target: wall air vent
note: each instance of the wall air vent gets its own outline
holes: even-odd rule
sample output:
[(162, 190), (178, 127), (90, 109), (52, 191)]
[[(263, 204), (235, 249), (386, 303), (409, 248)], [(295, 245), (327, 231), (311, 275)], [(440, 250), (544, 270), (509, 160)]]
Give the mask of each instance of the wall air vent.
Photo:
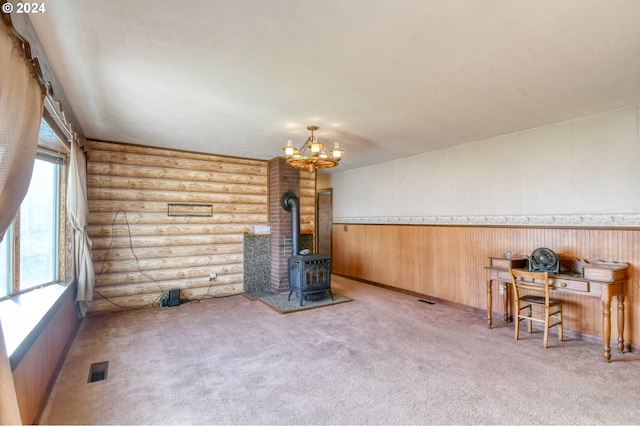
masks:
[(174, 203), (168, 203), (167, 215), (177, 217), (213, 217), (213, 204), (196, 204)]

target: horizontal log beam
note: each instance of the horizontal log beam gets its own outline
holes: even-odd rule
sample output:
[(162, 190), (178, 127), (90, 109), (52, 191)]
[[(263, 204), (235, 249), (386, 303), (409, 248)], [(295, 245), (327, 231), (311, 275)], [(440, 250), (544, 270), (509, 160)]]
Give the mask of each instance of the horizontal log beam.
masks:
[(214, 194), (238, 194), (267, 195), (267, 189), (265, 185), (252, 185), (186, 181), (182, 180), (154, 179), (136, 179), (128, 177), (110, 176), (99, 176), (89, 175), (87, 178), (87, 188), (105, 188), (129, 190), (162, 191), (174, 191), (199, 192)]
[(243, 278), (242, 274), (219, 276), (214, 283), (210, 283), (208, 279), (198, 278), (138, 283), (132, 283), (128, 285), (120, 285), (96, 287), (95, 290), (100, 297), (111, 299), (112, 298), (131, 297), (144, 294), (163, 292), (167, 292), (172, 289), (206, 288), (210, 288), (232, 284), (243, 283)]
[(175, 157), (157, 156), (152, 156), (134, 153), (111, 152), (96, 150), (92, 150), (90, 160), (100, 163), (124, 164), (140, 166), (168, 168), (188, 170), (196, 170), (225, 173), (264, 176), (267, 174), (266, 162), (265, 166), (231, 163), (221, 160), (211, 160), (207, 159), (199, 160)]
[(94, 269), (97, 275), (105, 273), (112, 273), (141, 271), (145, 273), (166, 269), (186, 268), (206, 266), (242, 264), (243, 260), (243, 255), (240, 253), (236, 254), (225, 254), (202, 256), (179, 257), (159, 259), (148, 259), (116, 261), (93, 261)]
[(241, 283), (236, 284), (231, 284), (227, 286), (221, 287), (204, 288), (204, 287), (185, 289), (182, 293), (188, 300), (203, 300), (226, 297), (233, 296), (238, 296), (242, 297), (243, 287)]
[(207, 171), (175, 169), (169, 168), (144, 167), (133, 165), (102, 163), (95, 163), (93, 162), (88, 165), (87, 173), (90, 175), (103, 176), (113, 176), (150, 179), (168, 179), (184, 181), (213, 182), (229, 184), (267, 185), (267, 175), (256, 175), (234, 174)]
[(91, 239), (93, 249), (122, 248), (137, 248), (160, 247), (193, 246), (217, 244), (241, 244), (244, 236), (235, 234), (223, 234), (221, 235), (202, 235), (170, 236), (130, 237), (126, 236), (108, 237), (96, 237)]
[[(167, 215), (169, 202), (135, 201), (119, 201), (91, 200), (89, 203), (89, 211), (98, 213), (103, 212), (108, 212), (112, 213), (122, 209), (128, 213), (162, 213)], [(268, 214), (268, 206), (260, 204), (219, 204), (207, 203), (211, 208), (214, 213), (229, 213)]]
[(129, 232), (133, 236), (170, 236), (209, 235), (243, 233), (247, 225), (239, 224), (209, 224), (205, 225), (199, 224), (163, 225), (164, 226), (138, 224), (134, 227), (119, 223), (113, 226), (93, 225), (87, 225), (87, 232), (90, 238), (106, 237), (110, 237), (114, 234), (117, 236), (128, 236)]
[(218, 203), (239, 204), (267, 204), (268, 195), (241, 194), (222, 194), (194, 193), (178, 191), (155, 191), (133, 190), (124, 190), (109, 188), (100, 188), (90, 187), (87, 189), (88, 199), (93, 200), (149, 201), (173, 203), (209, 203), (214, 204)]
[[(91, 314), (121, 310), (126, 309), (136, 309), (152, 307), (159, 307), (163, 293), (158, 291), (157, 293), (153, 293), (137, 295), (133, 297), (129, 296), (116, 298), (104, 299), (98, 296), (94, 297), (90, 313)], [(216, 287), (204, 287), (189, 289), (182, 292), (186, 299), (202, 299), (240, 295), (242, 292), (242, 284), (235, 284)]]
[(221, 244), (219, 245), (188, 246), (168, 247), (148, 247), (136, 248), (132, 251), (129, 247), (125, 248), (117, 248), (92, 250), (92, 258), (94, 262), (101, 262), (105, 260), (112, 261), (118, 261), (136, 259), (145, 259), (179, 257), (201, 256), (225, 254), (232, 254), (243, 253), (243, 244)]
[[(89, 141), (89, 145), (92, 151), (99, 151), (118, 152), (142, 154), (149, 156), (154, 156), (191, 159), (206, 161), (219, 161), (229, 163), (247, 164), (267, 167), (267, 161), (252, 159), (219, 155), (193, 152), (189, 151), (168, 150), (163, 148), (159, 148), (136, 145), (115, 142), (101, 141)], [(95, 161), (92, 157), (91, 161)]]
[(237, 224), (264, 223), (267, 219), (267, 215), (262, 213), (252, 214), (214, 214), (211, 216), (197, 217), (199, 216), (169, 216), (165, 213), (151, 213), (147, 214), (141, 213), (126, 214), (126, 220), (122, 212), (120, 218), (116, 218), (116, 214), (112, 213), (93, 213), (90, 217), (89, 225), (108, 225), (113, 224), (116, 219), (116, 224), (125, 225), (127, 221), (130, 226), (141, 224), (145, 225), (158, 224), (164, 225), (177, 224)]
[[(133, 272), (101, 274), (97, 276), (95, 286), (97, 288), (105, 286), (118, 286), (155, 281), (161, 282), (166, 281), (194, 278), (201, 279), (208, 282), (211, 272), (215, 272), (218, 277), (233, 274), (243, 274), (243, 264), (230, 264), (225, 266), (215, 265), (207, 265), (203, 267), (196, 267), (150, 271), (143, 273), (137, 271)], [(216, 277), (216, 282), (224, 282), (224, 280), (219, 280)]]

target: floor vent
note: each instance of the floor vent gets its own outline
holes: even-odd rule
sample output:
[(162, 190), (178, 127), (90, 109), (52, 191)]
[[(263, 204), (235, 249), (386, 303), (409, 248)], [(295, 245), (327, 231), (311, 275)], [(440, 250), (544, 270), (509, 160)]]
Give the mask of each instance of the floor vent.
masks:
[(90, 369), (88, 379), (88, 383), (96, 382), (106, 380), (107, 376), (108, 366), (108, 361), (106, 362), (95, 363), (90, 366)]
[(420, 302), (426, 303), (430, 305), (432, 305), (436, 304), (436, 302), (428, 300), (423, 299), (419, 299)]

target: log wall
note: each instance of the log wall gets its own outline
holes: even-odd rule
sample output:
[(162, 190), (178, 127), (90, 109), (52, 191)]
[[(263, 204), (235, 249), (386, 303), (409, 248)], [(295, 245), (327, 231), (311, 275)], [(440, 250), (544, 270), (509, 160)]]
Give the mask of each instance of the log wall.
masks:
[[(485, 323), (486, 319), (486, 279), (484, 267), (489, 265), (488, 257), (500, 256), (507, 251), (517, 254), (529, 254), (538, 247), (548, 247), (560, 255), (571, 256), (587, 260), (602, 260), (628, 263), (630, 279), (625, 291), (626, 321), (625, 340), (636, 346), (640, 344), (640, 302), (639, 289), (640, 229), (539, 228), (534, 227), (405, 225), (333, 224), (333, 272), (470, 307), (480, 312), (477, 321)], [(565, 328), (580, 333), (601, 338), (602, 305), (599, 298), (563, 293), (556, 296), (564, 300)], [(501, 296), (494, 285), (493, 300), (494, 310), (502, 310)], [(617, 337), (616, 312), (612, 308), (612, 336)], [(503, 322), (494, 318), (494, 326), (505, 326)]]
[(299, 199), (300, 209), (300, 230), (302, 234), (311, 234), (315, 235), (316, 203), (315, 199), (316, 195), (316, 173), (305, 170), (300, 170), (300, 195)]
[[(268, 224), (267, 161), (243, 159), (114, 143), (90, 141), (87, 183), (90, 215), (88, 233), (93, 243), (92, 254), (97, 278), (92, 313), (117, 309), (158, 305), (164, 292), (174, 288), (181, 288), (182, 298), (198, 298), (242, 293), (243, 279), (243, 235), (253, 224)], [(302, 230), (312, 231), (315, 218), (315, 175), (304, 178), (305, 193), (301, 195)], [(209, 204), (213, 215), (204, 217), (168, 216), (168, 203)], [(218, 274), (214, 284), (210, 285), (209, 276), (212, 271)]]

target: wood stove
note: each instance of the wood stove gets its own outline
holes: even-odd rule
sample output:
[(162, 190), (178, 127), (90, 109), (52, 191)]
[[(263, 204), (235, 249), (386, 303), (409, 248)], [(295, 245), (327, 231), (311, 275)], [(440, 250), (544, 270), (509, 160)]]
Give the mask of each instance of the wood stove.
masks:
[(295, 292), (300, 306), (303, 306), (305, 300), (319, 300), (325, 297), (328, 292), (333, 300), (333, 295), (331, 291), (331, 257), (321, 254), (299, 254), (300, 228), (300, 216), (299, 201), (297, 196), (291, 190), (281, 196), (281, 205), (283, 209), (291, 213), (292, 239), (292, 255), (288, 260), (288, 277), (290, 289), (288, 300), (290, 300), (291, 295)]
[(290, 291), (288, 299), (290, 300), (291, 295), (295, 292), (300, 306), (303, 306), (305, 300), (316, 300), (323, 299), (328, 292), (333, 301), (333, 295), (331, 291), (331, 257), (321, 254), (311, 254), (309, 255), (297, 255), (291, 256), (288, 260), (288, 268)]

